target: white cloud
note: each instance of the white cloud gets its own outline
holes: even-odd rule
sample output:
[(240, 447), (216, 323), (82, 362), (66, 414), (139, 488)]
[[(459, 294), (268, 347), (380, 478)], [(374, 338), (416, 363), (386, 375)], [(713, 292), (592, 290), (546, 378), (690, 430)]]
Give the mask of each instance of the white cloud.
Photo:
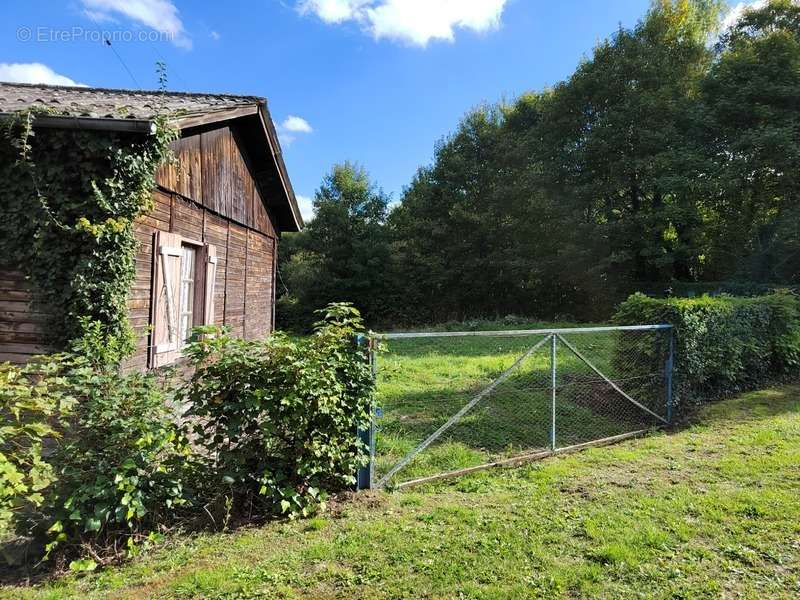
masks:
[(209, 35), (209, 36), (212, 40), (217, 41), (221, 39), (221, 35), (216, 31), (212, 30)]
[(296, 140), (298, 134), (309, 134), (313, 132), (313, 128), (304, 118), (290, 114), (278, 127), (279, 139), (282, 145), (288, 147)]
[(41, 63), (0, 63), (0, 81), (20, 83), (30, 83), (69, 86), (75, 86), (86, 87), (85, 85), (76, 82), (70, 78), (57, 73), (47, 66)]
[(485, 32), (499, 27), (506, 0), (299, 0), (298, 9), (302, 14), (314, 13), (326, 23), (339, 23), (352, 20), (357, 22), (376, 39), (388, 38), (424, 47), (432, 40), (453, 41), (456, 28), (468, 29), (478, 32)]
[(313, 219), (314, 217), (313, 201), (311, 197), (300, 195), (296, 195), (297, 202), (303, 219), (306, 223)]
[(187, 35), (177, 9), (171, 0), (81, 0), (87, 15), (95, 21), (113, 20), (113, 14), (119, 14), (153, 29), (167, 35), (172, 43), (179, 47), (189, 49), (193, 45)]
[(313, 13), (327, 23), (340, 23), (348, 20), (357, 19), (364, 7), (370, 4), (373, 0), (301, 0), (298, 4), (298, 9), (302, 14)]
[(313, 130), (310, 124), (304, 119), (300, 117), (292, 115), (290, 115), (281, 123), (281, 128), (286, 131), (296, 133), (311, 133)]
[(118, 20), (108, 13), (100, 12), (86, 9), (82, 12), (86, 16), (91, 20), (96, 23), (118, 23)]
[(746, 10), (755, 9), (760, 9), (767, 5), (767, 0), (755, 0), (752, 2), (740, 2), (729, 11), (725, 16), (722, 22), (721, 29), (724, 31), (729, 29), (737, 23), (743, 16)]

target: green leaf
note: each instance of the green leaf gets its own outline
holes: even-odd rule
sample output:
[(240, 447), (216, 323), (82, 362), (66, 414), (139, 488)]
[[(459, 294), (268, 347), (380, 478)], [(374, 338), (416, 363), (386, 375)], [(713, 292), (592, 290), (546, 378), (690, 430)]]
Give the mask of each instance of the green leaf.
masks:
[(93, 560), (89, 558), (83, 558), (85, 559), (74, 560), (69, 563), (69, 569), (73, 572), (79, 573), (84, 572), (89, 572), (93, 571), (97, 568), (98, 564)]
[(100, 519), (94, 518), (88, 518), (85, 523), (85, 531), (88, 532), (94, 531), (98, 531), (102, 528), (102, 523)]

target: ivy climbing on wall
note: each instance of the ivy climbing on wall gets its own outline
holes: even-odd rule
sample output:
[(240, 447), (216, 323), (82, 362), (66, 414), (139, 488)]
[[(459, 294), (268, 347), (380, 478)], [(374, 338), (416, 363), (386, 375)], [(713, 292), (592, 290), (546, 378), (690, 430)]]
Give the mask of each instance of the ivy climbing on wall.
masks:
[(4, 134), (0, 140), (0, 206), (4, 207), (0, 220), (0, 265), (25, 272), (33, 286), (36, 303), (42, 312), (49, 315), (47, 330), (51, 344), (60, 348), (82, 337), (89, 323), (101, 323), (108, 360), (118, 361), (133, 352), (135, 341), (127, 316), (127, 297), (135, 277), (135, 259), (137, 243), (134, 233), (134, 219), (152, 209), (152, 192), (158, 167), (171, 157), (170, 144), (179, 135), (164, 116), (156, 117), (152, 135), (72, 129), (34, 128), (36, 118), (44, 111), (31, 109), (17, 113), (4, 124)]

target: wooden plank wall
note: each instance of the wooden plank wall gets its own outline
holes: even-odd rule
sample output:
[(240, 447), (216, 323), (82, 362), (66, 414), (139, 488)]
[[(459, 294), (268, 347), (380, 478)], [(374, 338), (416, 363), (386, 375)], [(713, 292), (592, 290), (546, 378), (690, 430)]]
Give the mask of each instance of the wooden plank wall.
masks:
[(231, 328), (233, 335), (247, 336), (244, 328), (246, 305), (245, 291), (246, 287), (247, 245), (247, 229), (230, 222), (229, 225), (226, 299), (225, 324)]
[[(277, 236), (274, 218), (265, 207), (260, 191), (251, 174), (248, 159), (234, 129), (224, 127), (183, 137), (172, 144), (177, 161), (160, 168), (156, 178), (160, 189), (154, 192), (154, 209), (136, 221), (135, 234), (140, 246), (136, 258), (136, 276), (128, 299), (129, 317), (137, 338), (137, 350), (125, 366), (129, 369), (145, 369), (148, 365), (148, 335), (150, 324), (154, 233), (158, 231), (173, 232), (196, 241), (216, 245), (218, 258), (215, 295), (215, 323), (230, 326), (234, 334), (252, 339), (267, 335), (274, 327), (274, 290), (276, 243)], [(0, 269), (0, 361), (25, 362), (31, 355), (48, 351), (41, 325), (45, 317), (31, 309), (31, 292), (21, 273)]]
[(247, 239), (247, 252), (246, 285), (245, 296), (246, 300), (245, 329), (248, 336), (263, 337), (269, 334), (272, 330), (273, 286), (273, 256), (274, 248), (272, 239), (250, 230)]
[(228, 221), (215, 215), (207, 213), (204, 229), (204, 242), (215, 245), (217, 250), (217, 260), (215, 298), (215, 324), (221, 325), (225, 323), (227, 280), (227, 265), (229, 226)]
[(176, 161), (161, 168), (156, 176), (157, 183), (162, 187), (190, 200), (216, 214), (271, 237), (277, 237), (274, 218), (266, 208), (259, 188), (251, 172), (250, 162), (235, 130), (227, 126), (188, 135), (174, 142), (172, 146)]
[(24, 363), (33, 355), (45, 353), (48, 351), (43, 323), (48, 315), (37, 311), (32, 304), (33, 297), (29, 283), (25, 279), (22, 273), (8, 269), (0, 269), (0, 362)]
[[(154, 241), (155, 231), (176, 233), (195, 241), (214, 245), (217, 249), (217, 265), (214, 320), (216, 324), (229, 326), (233, 334), (252, 340), (268, 335), (274, 326), (275, 290), (275, 271), (277, 243), (273, 221), (263, 204), (233, 136), (212, 132), (213, 145), (206, 144), (203, 137), (196, 137), (186, 146), (179, 145), (175, 151), (190, 167), (169, 166), (160, 172), (159, 186), (174, 185), (179, 190), (159, 189), (153, 195), (154, 209), (138, 220), (135, 226), (139, 249), (136, 259), (136, 278), (129, 300), (130, 317), (137, 337), (136, 353), (125, 365), (125, 369), (145, 369), (148, 365), (148, 356)], [(229, 178), (205, 154), (194, 160), (191, 155), (199, 148), (228, 153), (235, 149), (239, 158), (239, 175)], [(204, 202), (197, 202), (183, 194), (196, 193), (200, 188)], [(219, 193), (215, 197), (205, 187), (210, 184)], [(227, 154), (232, 165), (237, 162)], [(235, 219), (220, 213), (235, 215)]]

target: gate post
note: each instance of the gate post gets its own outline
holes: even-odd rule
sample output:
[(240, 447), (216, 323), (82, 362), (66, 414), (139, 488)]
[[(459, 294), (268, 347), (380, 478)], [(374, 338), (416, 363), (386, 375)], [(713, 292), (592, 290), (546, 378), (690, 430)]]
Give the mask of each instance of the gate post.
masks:
[(674, 358), (674, 326), (671, 326), (669, 330), (669, 335), (668, 354), (666, 366), (666, 400), (667, 422), (672, 423), (673, 401), (673, 380)]
[(550, 449), (554, 452), (556, 448), (556, 402), (557, 366), (556, 362), (557, 346), (556, 334), (552, 334), (551, 337), (551, 417), (550, 444)]
[[(368, 447), (369, 455), (369, 461), (368, 465), (359, 469), (357, 475), (357, 480), (356, 484), (357, 490), (371, 489), (373, 485), (375, 445), (375, 407), (373, 401), (369, 407), (369, 415), (370, 421), (367, 429), (359, 429), (357, 433), (359, 439)], [(362, 348), (366, 345), (368, 352), (368, 357), (371, 373), (374, 380), (376, 374), (375, 353), (371, 337), (362, 334), (358, 334), (356, 340), (358, 347)]]
[(376, 388), (372, 404), (370, 408), (369, 450), (368, 481), (370, 490), (374, 487), (375, 479), (375, 472), (376, 434), (377, 426), (376, 419), (380, 416), (378, 407), (375, 400), (377, 392), (377, 341), (375, 337), (369, 337), (369, 356), (371, 372)]

